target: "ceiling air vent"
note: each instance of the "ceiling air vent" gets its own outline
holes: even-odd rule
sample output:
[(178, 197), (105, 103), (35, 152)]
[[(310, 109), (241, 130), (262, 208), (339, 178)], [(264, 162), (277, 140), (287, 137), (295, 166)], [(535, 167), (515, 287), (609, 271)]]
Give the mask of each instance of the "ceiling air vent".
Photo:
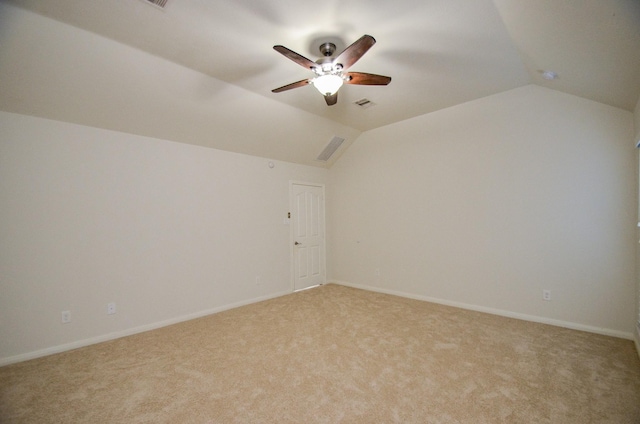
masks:
[(333, 138), (317, 158), (316, 160), (325, 162), (329, 160), (329, 159), (341, 145), (344, 142), (344, 138), (334, 136)]
[(354, 102), (354, 104), (363, 109), (367, 109), (368, 108), (375, 105), (375, 103), (374, 103), (368, 99), (364, 98)]
[(168, 2), (168, 0), (142, 0), (146, 3), (152, 5), (161, 9), (164, 9), (166, 5)]

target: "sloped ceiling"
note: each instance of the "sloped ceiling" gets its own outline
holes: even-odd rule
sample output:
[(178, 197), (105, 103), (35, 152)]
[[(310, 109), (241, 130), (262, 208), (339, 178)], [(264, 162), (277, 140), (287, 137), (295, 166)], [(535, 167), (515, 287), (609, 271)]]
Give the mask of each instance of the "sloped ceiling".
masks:
[[(640, 97), (640, 3), (636, 0), (400, 0), (392, 1), (370, 0), (313, 2), (306, 0), (169, 0), (164, 10), (150, 5), (144, 0), (0, 0), (0, 110), (4, 110), (316, 166), (330, 166), (361, 132), (528, 84), (537, 84), (631, 111)], [(340, 50), (365, 34), (370, 34), (379, 41), (351, 70), (392, 76), (389, 87), (345, 86), (340, 90), (338, 104), (329, 108), (312, 86), (274, 94), (271, 89), (312, 76), (309, 72), (274, 51), (272, 45), (281, 44), (315, 61), (319, 40), (336, 40)], [(314, 160), (334, 135), (346, 138), (345, 144), (327, 164)], [(353, 104), (364, 97), (376, 104), (364, 110)], [(550, 81), (543, 79), (542, 70), (556, 71), (558, 78)]]

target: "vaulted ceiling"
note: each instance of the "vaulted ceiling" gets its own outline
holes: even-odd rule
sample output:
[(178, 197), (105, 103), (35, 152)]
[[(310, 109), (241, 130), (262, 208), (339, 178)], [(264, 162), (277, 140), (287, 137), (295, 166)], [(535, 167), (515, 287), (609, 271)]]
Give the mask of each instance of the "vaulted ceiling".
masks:
[[(365, 131), (528, 84), (536, 84), (631, 111), (640, 97), (640, 3), (636, 0), (329, 0), (322, 2), (303, 0), (169, 0), (162, 10), (145, 0), (0, 0), (0, 110), (4, 110), (316, 166), (330, 166), (348, 145)], [(350, 70), (392, 76), (392, 83), (385, 87), (346, 85), (340, 89), (338, 105), (328, 107), (319, 93), (310, 86), (275, 94), (270, 90), (313, 75), (271, 49), (279, 43), (315, 61), (320, 55), (318, 47), (323, 40), (334, 41), (341, 50), (365, 33), (374, 36), (377, 42)], [(347, 139), (342, 149), (327, 164), (314, 160), (334, 135)], [(363, 110), (353, 103), (366, 97), (376, 105)], [(545, 80), (543, 71), (555, 71), (556, 79)]]

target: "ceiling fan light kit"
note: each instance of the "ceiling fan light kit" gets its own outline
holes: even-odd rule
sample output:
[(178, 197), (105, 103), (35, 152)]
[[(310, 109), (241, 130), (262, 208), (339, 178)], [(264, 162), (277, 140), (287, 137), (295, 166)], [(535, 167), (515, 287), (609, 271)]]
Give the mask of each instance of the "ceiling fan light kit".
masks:
[(328, 42), (321, 43), (319, 49), (323, 57), (315, 62), (281, 45), (272, 47), (277, 51), (294, 62), (314, 72), (317, 77), (295, 82), (272, 90), (272, 92), (277, 93), (311, 84), (325, 97), (326, 104), (330, 106), (337, 103), (337, 92), (343, 84), (368, 85), (387, 85), (392, 81), (390, 77), (380, 75), (345, 71), (358, 61), (376, 42), (372, 36), (365, 35), (348, 47), (336, 57), (333, 57), (336, 49), (335, 44)]
[(341, 76), (333, 74), (324, 74), (313, 79), (312, 82), (315, 88), (323, 95), (332, 95), (336, 93), (343, 84), (343, 80)]

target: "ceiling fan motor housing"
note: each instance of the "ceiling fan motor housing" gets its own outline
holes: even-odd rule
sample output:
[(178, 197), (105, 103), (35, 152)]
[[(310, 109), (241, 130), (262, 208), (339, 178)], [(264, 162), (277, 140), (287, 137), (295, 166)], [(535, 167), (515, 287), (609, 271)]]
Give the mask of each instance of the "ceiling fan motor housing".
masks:
[(321, 53), (324, 57), (332, 57), (336, 50), (336, 45), (332, 43), (328, 42), (324, 42), (326, 43), (322, 43), (319, 47), (319, 49)]

